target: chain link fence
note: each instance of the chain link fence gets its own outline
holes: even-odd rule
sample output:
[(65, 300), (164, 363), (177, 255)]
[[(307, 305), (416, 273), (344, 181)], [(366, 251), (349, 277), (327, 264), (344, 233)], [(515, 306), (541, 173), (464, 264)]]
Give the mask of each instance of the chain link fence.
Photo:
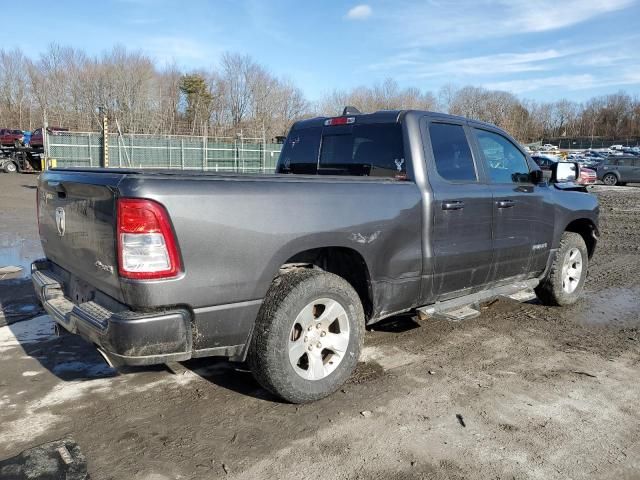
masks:
[(545, 137), (539, 144), (550, 144), (558, 146), (561, 149), (603, 149), (611, 147), (613, 145), (622, 145), (631, 147), (640, 146), (640, 138), (636, 137), (632, 137), (620, 139), (621, 138), (589, 137)]
[[(246, 173), (273, 173), (275, 168), (282, 145), (277, 143), (270, 143), (258, 138), (228, 137), (220, 138), (216, 137), (169, 135), (129, 134), (110, 133), (108, 137), (108, 151), (109, 167), (120, 168), (157, 168)], [(57, 161), (57, 167), (103, 167), (104, 150), (102, 133), (92, 132), (54, 132), (47, 136), (46, 156)]]

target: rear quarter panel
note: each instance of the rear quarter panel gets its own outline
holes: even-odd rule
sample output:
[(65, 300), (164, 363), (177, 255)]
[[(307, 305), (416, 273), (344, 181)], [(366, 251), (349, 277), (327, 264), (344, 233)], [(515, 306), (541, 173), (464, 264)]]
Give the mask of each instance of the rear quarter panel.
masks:
[[(308, 249), (333, 246), (350, 248), (360, 253), (368, 265), (372, 281), (400, 285), (411, 279), (419, 279), (422, 267), (421, 198), (417, 185), (411, 182), (364, 179), (351, 180), (322, 177), (308, 178), (280, 176), (242, 178), (196, 177), (165, 178), (148, 176), (129, 176), (119, 186), (120, 196), (150, 198), (165, 205), (171, 218), (183, 260), (184, 273), (174, 280), (155, 282), (122, 281), (126, 303), (132, 306), (147, 307), (185, 303), (195, 308), (262, 299), (281, 265), (294, 255)], [(420, 283), (416, 281), (413, 297), (417, 298)]]

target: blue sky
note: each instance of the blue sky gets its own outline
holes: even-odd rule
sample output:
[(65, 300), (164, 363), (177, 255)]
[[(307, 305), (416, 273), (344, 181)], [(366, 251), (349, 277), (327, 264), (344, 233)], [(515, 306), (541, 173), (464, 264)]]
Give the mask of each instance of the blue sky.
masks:
[(95, 2), (86, 0), (57, 2), (29, 1), (29, 23), (4, 21), (0, 34), (0, 44), (5, 48), (20, 47), (28, 56), (36, 56), (52, 42), (76, 47), (97, 55), (117, 44), (147, 52), (159, 65), (174, 62), (184, 69), (215, 67), (222, 51), (246, 53), (278, 75), (290, 78), (314, 101), (331, 90), (371, 84), (391, 76), (402, 86), (414, 86), (435, 92), (444, 84), (481, 86), (506, 90), (522, 97), (543, 100), (566, 98), (581, 101), (588, 97), (623, 90), (640, 95), (640, 0), (446, 0), (353, 2), (333, 0), (315, 1), (290, 1), (226, 0), (214, 1), (124, 0)]

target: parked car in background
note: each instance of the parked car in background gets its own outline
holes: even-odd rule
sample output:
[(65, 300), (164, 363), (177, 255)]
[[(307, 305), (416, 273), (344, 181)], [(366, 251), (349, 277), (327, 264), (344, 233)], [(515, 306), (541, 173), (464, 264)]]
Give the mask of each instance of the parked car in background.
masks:
[(24, 133), (22, 130), (14, 129), (8, 129), (0, 129), (0, 145), (5, 146), (13, 146), (22, 145), (24, 141)]
[(609, 147), (610, 150), (615, 150), (613, 151), (619, 150), (619, 151), (623, 150), (624, 146), (620, 144), (616, 144)]
[[(531, 157), (541, 170), (547, 171), (551, 171), (554, 165), (561, 160), (558, 156), (549, 154), (533, 154)], [(582, 185), (587, 185), (594, 184), (597, 180), (597, 174), (595, 170), (583, 166), (577, 159), (574, 158), (570, 160), (580, 163), (579, 175), (575, 182)]]
[[(31, 147), (36, 148), (40, 148), (44, 146), (43, 139), (42, 128), (37, 128), (31, 136), (30, 143)], [(47, 127), (47, 135), (56, 135), (62, 132), (67, 132), (68, 130), (67, 128), (57, 127)]]
[(597, 179), (597, 174), (596, 170), (589, 168), (580, 166), (582, 167), (579, 170), (579, 176), (576, 180), (576, 183), (583, 185), (591, 185), (596, 183)]
[(599, 159), (603, 159), (607, 157), (608, 155), (604, 152), (592, 150), (586, 150), (583, 154), (585, 157)]
[(581, 166), (592, 169), (595, 171), (605, 160), (606, 159), (594, 158), (586, 157), (579, 161), (579, 162)]
[(542, 144), (542, 149), (545, 150), (558, 150), (558, 146), (550, 144), (544, 144), (543, 146)]
[(624, 185), (628, 182), (640, 182), (640, 158), (629, 156), (611, 156), (600, 165), (597, 170), (597, 177), (607, 185)]
[(554, 164), (561, 160), (560, 158), (554, 155), (545, 154), (541, 154), (537, 153), (532, 155), (531, 157), (538, 166), (543, 170), (549, 171)]

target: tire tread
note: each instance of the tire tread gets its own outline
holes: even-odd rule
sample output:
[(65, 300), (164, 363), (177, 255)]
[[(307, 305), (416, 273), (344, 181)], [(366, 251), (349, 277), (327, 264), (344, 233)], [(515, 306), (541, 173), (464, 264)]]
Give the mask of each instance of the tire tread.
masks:
[[(552, 306), (562, 306), (571, 304), (575, 302), (581, 292), (588, 269), (588, 258), (586, 245), (581, 235), (574, 232), (564, 232), (549, 271), (546, 276), (535, 289), (535, 292), (540, 301), (545, 305)], [(577, 289), (571, 294), (566, 294), (562, 288), (561, 274), (562, 264), (566, 251), (573, 247), (580, 248), (583, 258), (583, 279)]]
[[(247, 360), (255, 378), (265, 389), (292, 403), (305, 403), (323, 398), (339, 388), (346, 379), (338, 378), (337, 382), (332, 382), (322, 391), (304, 391), (296, 387), (294, 379), (289, 378), (287, 370), (283, 367), (277, 342), (281, 337), (283, 328), (291, 329), (291, 319), (282, 315), (287, 307), (295, 304), (310, 291), (321, 293), (329, 286), (348, 298), (355, 307), (355, 318), (351, 325), (352, 332), (356, 341), (355, 350), (355, 359), (345, 357), (334, 373), (339, 369), (344, 369), (350, 375), (357, 362), (357, 357), (362, 347), (364, 335), (364, 313), (357, 293), (346, 280), (336, 275), (319, 270), (309, 269), (297, 269), (276, 277), (266, 295), (256, 321)], [(343, 366), (344, 361), (350, 363)], [(318, 382), (326, 382), (324, 378)]]

